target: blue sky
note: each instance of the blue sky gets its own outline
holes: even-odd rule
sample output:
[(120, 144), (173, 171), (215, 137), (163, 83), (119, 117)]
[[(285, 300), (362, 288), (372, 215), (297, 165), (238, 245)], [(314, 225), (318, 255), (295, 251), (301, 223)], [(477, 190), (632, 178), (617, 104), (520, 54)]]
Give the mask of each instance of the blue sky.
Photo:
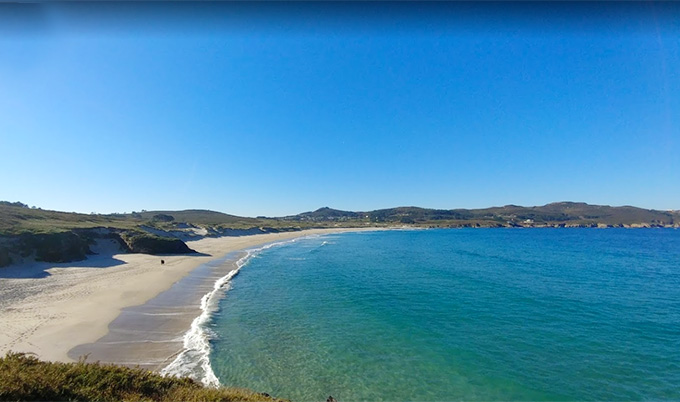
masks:
[(326, 206), (353, 211), (412, 205), (437, 208), (475, 208), (509, 204), (540, 205), (559, 200), (680, 210), (680, 4), (396, 4), (144, 4), (118, 4), (0, 5), (0, 198), (57, 210), (106, 213), (138, 210), (206, 208), (244, 216), (282, 216)]

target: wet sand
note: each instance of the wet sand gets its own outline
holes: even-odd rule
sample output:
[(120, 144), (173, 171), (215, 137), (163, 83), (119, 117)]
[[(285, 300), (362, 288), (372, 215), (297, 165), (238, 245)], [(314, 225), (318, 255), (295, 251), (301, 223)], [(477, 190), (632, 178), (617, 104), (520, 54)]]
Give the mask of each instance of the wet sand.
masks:
[(173, 360), (183, 349), (183, 337), (194, 319), (201, 313), (200, 302), (202, 296), (211, 291), (216, 280), (237, 269), (236, 261), (246, 254), (241, 252), (234, 252), (221, 259), (214, 260), (200, 266), (174, 284), (167, 290), (141, 305), (124, 308), (119, 316), (109, 324), (109, 332), (94, 343), (79, 345), (69, 351), (68, 356), (74, 360), (86, 355), (88, 361), (104, 361), (120, 365), (139, 366), (150, 370), (159, 371)]
[(186, 243), (200, 254), (195, 255), (157, 256), (138, 254), (113, 254), (106, 244), (99, 244), (99, 254), (81, 262), (64, 264), (32, 263), (0, 269), (0, 320), (3, 324), (3, 330), (0, 334), (0, 355), (9, 351), (35, 353), (39, 358), (56, 361), (72, 361), (89, 353), (88, 361), (112, 362), (142, 366), (157, 370), (169, 362), (182, 346), (182, 336), (188, 330), (193, 319), (200, 314), (199, 301), (218, 277), (230, 271), (238, 257), (238, 251), (273, 242), (311, 235), (362, 230), (358, 229), (315, 229), (303, 231), (235, 237), (207, 238)]

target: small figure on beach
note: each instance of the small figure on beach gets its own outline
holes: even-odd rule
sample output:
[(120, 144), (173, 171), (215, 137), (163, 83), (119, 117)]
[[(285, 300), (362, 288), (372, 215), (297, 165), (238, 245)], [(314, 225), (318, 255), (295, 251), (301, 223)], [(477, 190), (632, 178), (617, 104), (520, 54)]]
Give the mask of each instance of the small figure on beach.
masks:
[(165, 262), (162, 258), (161, 261), (161, 265), (164, 265)]

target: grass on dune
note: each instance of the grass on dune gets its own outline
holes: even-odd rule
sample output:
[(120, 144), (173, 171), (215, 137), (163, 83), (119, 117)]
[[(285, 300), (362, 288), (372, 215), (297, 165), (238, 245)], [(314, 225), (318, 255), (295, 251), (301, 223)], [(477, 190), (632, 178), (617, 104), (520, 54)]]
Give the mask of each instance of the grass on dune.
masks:
[[(318, 224), (290, 222), (276, 219), (239, 217), (218, 212), (201, 210), (169, 211), (149, 211), (115, 214), (86, 214), (45, 210), (19, 206), (0, 200), (0, 235), (11, 236), (26, 234), (46, 234), (70, 231), (74, 229), (86, 229), (102, 227), (126, 230), (138, 229), (143, 225), (165, 230), (174, 230), (176, 223), (187, 223), (210, 228), (247, 229), (261, 227), (284, 229), (318, 226)], [(173, 220), (166, 222), (154, 219), (161, 215), (166, 215)]]
[(244, 389), (222, 387), (218, 388), (208, 388), (188, 378), (165, 377), (141, 368), (130, 368), (97, 363), (88, 363), (83, 360), (77, 363), (46, 362), (28, 354), (10, 352), (4, 357), (0, 357), (0, 400), (11, 401), (168, 401), (226, 401), (277, 401), (269, 396)]

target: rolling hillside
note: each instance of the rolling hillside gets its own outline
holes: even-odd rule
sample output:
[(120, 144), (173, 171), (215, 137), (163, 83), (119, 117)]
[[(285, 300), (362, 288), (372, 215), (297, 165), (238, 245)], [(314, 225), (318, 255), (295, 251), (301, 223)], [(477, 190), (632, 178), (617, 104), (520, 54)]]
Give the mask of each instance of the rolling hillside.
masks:
[(680, 212), (651, 210), (629, 206), (613, 207), (571, 202), (558, 202), (540, 206), (527, 207), (512, 205), (479, 209), (457, 209), (445, 210), (414, 207), (401, 207), (362, 212), (341, 211), (325, 207), (312, 212), (307, 212), (292, 216), (281, 218), (283, 220), (301, 222), (362, 222), (376, 224), (401, 224), (438, 227), (510, 227), (514, 226), (533, 227), (569, 227), (573, 226), (590, 227), (602, 226), (621, 227), (652, 227), (677, 226), (680, 222)]
[(90, 246), (100, 238), (115, 239), (120, 245), (121, 251), (154, 254), (180, 254), (194, 252), (183, 241), (205, 237), (235, 236), (326, 227), (410, 226), (435, 228), (486, 227), (680, 227), (680, 212), (651, 210), (628, 206), (614, 207), (571, 202), (560, 202), (530, 207), (510, 205), (480, 209), (455, 209), (447, 210), (412, 207), (400, 207), (363, 212), (338, 210), (326, 207), (296, 215), (278, 218), (257, 218), (241, 217), (208, 210), (146, 211), (123, 214), (85, 214), (43, 210), (38, 208), (29, 208), (26, 204), (1, 201), (0, 206), (0, 267), (27, 258), (53, 262), (63, 262), (81, 260), (91, 253)]

